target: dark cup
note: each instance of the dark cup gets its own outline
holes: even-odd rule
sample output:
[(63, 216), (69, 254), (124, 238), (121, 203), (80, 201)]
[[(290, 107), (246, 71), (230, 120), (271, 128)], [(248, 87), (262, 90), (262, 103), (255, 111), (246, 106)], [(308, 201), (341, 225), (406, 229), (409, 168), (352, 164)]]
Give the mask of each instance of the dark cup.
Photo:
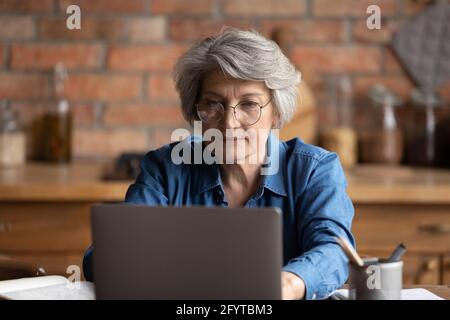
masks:
[(365, 263), (363, 267), (359, 267), (349, 262), (349, 283), (350, 281), (349, 296), (349, 300), (401, 300), (402, 282), (403, 261), (391, 262), (371, 258), (369, 259), (363, 259)]

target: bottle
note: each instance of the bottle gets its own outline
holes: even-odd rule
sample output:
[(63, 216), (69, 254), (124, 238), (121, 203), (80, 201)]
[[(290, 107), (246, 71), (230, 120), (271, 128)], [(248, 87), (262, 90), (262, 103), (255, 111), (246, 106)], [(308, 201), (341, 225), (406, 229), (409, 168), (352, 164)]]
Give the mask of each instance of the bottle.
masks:
[(382, 85), (375, 85), (369, 88), (368, 96), (370, 104), (368, 110), (368, 114), (370, 122), (366, 128), (361, 131), (360, 146), (360, 151), (361, 161), (365, 163), (370, 163), (396, 165), (402, 161), (403, 156), (404, 140), (403, 133), (399, 125), (395, 109), (401, 106), (402, 102), (397, 95)]
[(319, 132), (319, 142), (320, 146), (330, 151), (336, 152), (338, 154), (343, 167), (351, 167), (357, 162), (357, 134), (353, 127), (353, 95), (351, 82), (349, 77), (341, 74), (340, 76), (329, 79), (326, 86), (326, 99), (322, 104), (323, 121)]
[(425, 90), (417, 89), (412, 92), (409, 104), (411, 114), (406, 125), (406, 163), (415, 166), (433, 166), (436, 162), (436, 156), (437, 124), (441, 119), (443, 102), (439, 95), (435, 93)]
[(25, 163), (26, 157), (26, 140), (25, 133), (20, 129), (17, 112), (10, 109), (6, 100), (1, 102), (0, 109), (0, 166), (8, 167), (21, 165)]
[(72, 128), (72, 117), (68, 101), (64, 97), (64, 81), (67, 77), (67, 72), (65, 67), (61, 64), (57, 64), (54, 71), (55, 97), (46, 113), (44, 114), (42, 122), (42, 160), (52, 162), (66, 163), (71, 161), (71, 150)]

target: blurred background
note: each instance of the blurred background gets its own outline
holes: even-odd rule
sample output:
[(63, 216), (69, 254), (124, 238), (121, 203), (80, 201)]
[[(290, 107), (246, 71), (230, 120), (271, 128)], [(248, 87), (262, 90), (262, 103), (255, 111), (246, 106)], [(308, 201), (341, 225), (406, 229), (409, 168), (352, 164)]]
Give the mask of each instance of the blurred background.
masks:
[[(171, 77), (171, 70), (176, 59), (191, 45), (203, 37), (217, 32), (225, 25), (247, 29), (252, 27), (271, 39), (279, 29), (289, 34), (281, 42), (286, 53), (304, 74), (304, 78), (316, 89), (328, 78), (337, 74), (349, 75), (355, 96), (365, 96), (369, 87), (374, 84), (383, 84), (406, 100), (415, 86), (407, 76), (390, 48), (392, 33), (427, 6), (430, 1), (396, 0), (373, 1), (357, 0), (334, 1), (330, 0), (254, 0), (250, 1), (228, 0), (194, 0), (190, 1), (172, 0), (99, 0), (93, 1), (55, 0), (1, 0), (0, 5), (1, 18), (0, 33), (0, 98), (8, 100), (12, 108), (19, 111), (23, 127), (28, 125), (34, 116), (48, 107), (55, 94), (53, 72), (57, 63), (62, 63), (68, 70), (68, 76), (64, 83), (63, 95), (70, 103), (73, 120), (73, 157), (78, 158), (98, 158), (113, 157), (124, 151), (143, 151), (168, 143), (172, 129), (185, 125), (178, 109), (179, 104)], [(381, 7), (382, 25), (380, 30), (369, 30), (366, 26), (366, 9), (371, 3)], [(72, 3), (81, 7), (81, 30), (66, 29), (66, 9)], [(444, 98), (450, 97), (450, 83), (437, 89)]]
[[(449, 110), (450, 18), (448, 1), (380, 0), (94, 0), (0, 0), (0, 256), (0, 277), (6, 278), (42, 272), (64, 274), (68, 265), (81, 265), (82, 252), (90, 243), (89, 207), (92, 203), (122, 201), (128, 186), (139, 171), (139, 160), (145, 152), (170, 142), (170, 135), (173, 129), (187, 126), (182, 117), (171, 74), (174, 63), (181, 54), (203, 37), (217, 33), (224, 25), (245, 29), (254, 29), (276, 42), (303, 74), (299, 111), (292, 122), (281, 131), (281, 138), (286, 139), (298, 136), (306, 142), (320, 145), (339, 154), (349, 180), (349, 193), (356, 207), (355, 232), (361, 253), (369, 255), (387, 255), (401, 241), (407, 245), (405, 277), (406, 283), (450, 283), (450, 115)], [(81, 30), (66, 28), (67, 7), (77, 4), (81, 10)], [(370, 30), (367, 26), (367, 8), (374, 4), (381, 8), (381, 29)]]

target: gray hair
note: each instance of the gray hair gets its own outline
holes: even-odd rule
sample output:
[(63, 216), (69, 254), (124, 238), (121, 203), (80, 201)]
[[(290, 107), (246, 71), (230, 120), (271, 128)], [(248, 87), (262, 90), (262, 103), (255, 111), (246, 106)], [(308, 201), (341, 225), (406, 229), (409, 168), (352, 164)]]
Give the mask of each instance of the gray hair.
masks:
[(181, 101), (181, 106), (184, 118), (192, 125), (193, 121), (198, 119), (195, 108), (198, 99), (203, 78), (207, 72), (219, 68), (227, 75), (237, 79), (259, 81), (263, 81), (272, 94), (272, 101), (278, 114), (280, 127), (291, 120), (297, 107), (297, 97), (298, 91), (297, 86), (300, 81), (301, 73), (294, 67), (275, 42), (262, 36), (255, 31), (245, 31), (233, 28), (224, 28), (219, 34), (206, 38), (188, 50), (177, 62), (174, 69), (174, 78)]

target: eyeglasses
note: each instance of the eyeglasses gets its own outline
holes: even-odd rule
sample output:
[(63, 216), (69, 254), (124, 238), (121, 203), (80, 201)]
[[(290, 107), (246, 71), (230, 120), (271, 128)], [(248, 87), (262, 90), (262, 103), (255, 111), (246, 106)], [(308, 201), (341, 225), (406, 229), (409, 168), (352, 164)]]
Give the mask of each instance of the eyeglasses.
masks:
[[(235, 106), (230, 106), (233, 110), (233, 115), (236, 120), (245, 126), (250, 126), (256, 124), (260, 120), (262, 113), (262, 109), (270, 103), (272, 99), (270, 99), (266, 104), (262, 105), (256, 102), (249, 100), (241, 101)], [(216, 124), (220, 122), (225, 116), (225, 108), (223, 104), (219, 102), (215, 101), (204, 101), (196, 104), (196, 108), (197, 114), (200, 120), (205, 123), (210, 124)]]

